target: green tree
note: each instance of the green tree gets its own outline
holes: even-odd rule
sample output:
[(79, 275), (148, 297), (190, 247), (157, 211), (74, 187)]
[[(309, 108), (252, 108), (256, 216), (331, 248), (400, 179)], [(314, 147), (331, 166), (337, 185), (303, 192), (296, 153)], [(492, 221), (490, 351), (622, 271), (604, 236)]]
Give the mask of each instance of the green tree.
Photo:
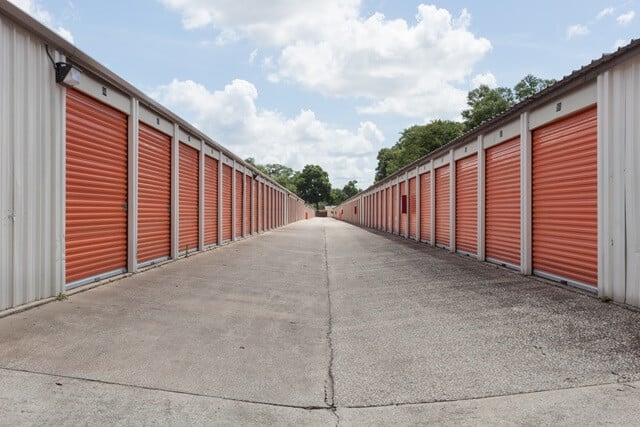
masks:
[(397, 150), (390, 148), (385, 147), (380, 149), (377, 156), (378, 163), (376, 169), (375, 181), (377, 182), (385, 178), (390, 175), (396, 170), (395, 164), (397, 163), (395, 159)]
[(342, 191), (344, 195), (345, 199), (345, 200), (357, 194), (362, 190), (356, 186), (357, 182), (356, 180), (351, 180), (343, 187)]
[(330, 199), (332, 204), (336, 206), (340, 204), (347, 199), (342, 189), (336, 188), (332, 188), (331, 190)]
[(489, 120), (510, 108), (515, 103), (512, 89), (501, 87), (493, 89), (486, 85), (481, 86), (469, 92), (467, 96), (467, 104), (470, 108), (461, 112), (462, 116), (465, 120), (465, 124), (466, 130), (470, 130)]
[(245, 162), (252, 165), (261, 172), (265, 174), (265, 175), (269, 175), (266, 168), (262, 165), (256, 163), (255, 159), (252, 157), (250, 157), (245, 159)]
[(331, 192), (331, 186), (327, 172), (317, 165), (306, 165), (301, 172), (296, 173), (294, 180), (297, 190), (297, 194), (304, 200), (309, 203), (316, 205), (316, 209), (319, 209), (320, 202), (330, 200)]
[(278, 164), (266, 164), (265, 168), (269, 176), (270, 176), (278, 183), (286, 188), (291, 192), (296, 193), (297, 189), (294, 181), (295, 171), (291, 168), (284, 165)]
[(399, 139), (393, 147), (381, 149), (378, 154), (378, 164), (376, 170), (376, 182), (387, 177), (403, 167), (415, 161), (434, 150), (462, 135), (465, 128), (462, 123), (445, 120), (435, 120), (425, 125), (415, 125), (403, 130)]
[(296, 187), (294, 181), (295, 170), (287, 166), (279, 164), (270, 164), (262, 165), (256, 163), (254, 158), (250, 157), (244, 160), (255, 167), (263, 173), (273, 179), (278, 183), (292, 192), (296, 194)]
[(519, 102), (536, 93), (556, 83), (556, 79), (542, 79), (535, 76), (531, 74), (528, 74), (514, 86), (514, 92), (516, 100)]

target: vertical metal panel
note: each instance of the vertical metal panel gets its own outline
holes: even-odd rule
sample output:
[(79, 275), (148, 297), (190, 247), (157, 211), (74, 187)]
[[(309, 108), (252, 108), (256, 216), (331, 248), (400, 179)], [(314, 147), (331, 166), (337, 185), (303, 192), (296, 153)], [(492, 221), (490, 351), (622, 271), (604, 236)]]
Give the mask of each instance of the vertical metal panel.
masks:
[(170, 253), (171, 213), (171, 137), (141, 122), (139, 122), (139, 141), (138, 148), (139, 152), (138, 167), (138, 231), (137, 260), (139, 264), (154, 260), (169, 257)]
[(635, 58), (598, 75), (598, 173), (599, 271), (598, 290), (600, 295), (612, 298), (616, 301), (640, 307), (640, 184), (640, 127), (638, 117), (640, 110), (640, 58)]
[(426, 242), (431, 240), (431, 202), (430, 204), (431, 196), (431, 176), (430, 171), (421, 175), (420, 176), (420, 197), (421, 201), (420, 208), (420, 240)]
[[(401, 235), (406, 236), (407, 232), (407, 223), (408, 207), (407, 193), (406, 182), (401, 182), (399, 185), (399, 220), (400, 222), (399, 227), (399, 231)], [(407, 204), (405, 207), (405, 213), (402, 213), (401, 208), (402, 210), (402, 201), (403, 196), (405, 199)]]
[(416, 198), (417, 200), (416, 188), (417, 186), (416, 177), (409, 179), (409, 238), (415, 238), (417, 233), (416, 230), (417, 223), (416, 222), (417, 211), (416, 206)]
[(63, 89), (55, 83), (53, 71), (41, 41), (0, 15), (0, 137), (0, 310), (16, 306), (55, 295), (63, 290), (64, 282), (63, 258), (64, 240), (64, 166)]
[(195, 149), (181, 142), (179, 152), (180, 150), (179, 191), (179, 249), (181, 252), (194, 250), (198, 250), (199, 230), (199, 152)]
[(252, 214), (253, 218), (252, 223), (252, 228), (251, 232), (254, 233), (259, 230), (259, 193), (258, 195), (259, 182), (253, 179), (252, 184), (252, 191), (253, 205)]
[(235, 238), (242, 237), (243, 210), (244, 209), (243, 196), (244, 180), (242, 172), (236, 170), (235, 173), (236, 178), (235, 199)]
[(264, 185), (261, 181), (258, 184), (258, 200), (259, 204), (258, 213), (258, 231), (263, 233), (264, 229)]
[(437, 245), (449, 247), (450, 243), (450, 176), (449, 165), (438, 168), (435, 171), (435, 222), (436, 232), (435, 241)]
[(68, 89), (66, 115), (66, 213), (65, 236), (66, 282), (70, 287), (94, 278), (121, 273), (127, 269), (127, 241), (128, 129), (127, 116), (120, 112), (72, 89)]
[(229, 241), (232, 237), (232, 194), (233, 190), (232, 185), (233, 170), (229, 165), (223, 164), (223, 186), (222, 209), (222, 237), (223, 241)]
[(486, 150), (486, 204), (485, 249), (487, 258), (519, 266), (521, 249), (520, 242), (520, 206), (521, 202), (520, 193), (520, 138), (515, 138), (511, 140), (490, 148)]
[(392, 196), (390, 187), (385, 189), (386, 195), (386, 230), (384, 231), (391, 232), (392, 228)]
[(205, 203), (204, 218), (205, 222), (204, 229), (204, 241), (205, 245), (213, 245), (218, 243), (218, 176), (219, 174), (218, 169), (219, 165), (218, 160), (205, 155), (205, 169), (204, 173), (205, 179)]
[(597, 111), (595, 107), (533, 131), (533, 179), (532, 183), (533, 229), (533, 269), (540, 273), (548, 274), (581, 284), (597, 286)]
[(472, 254), (477, 254), (477, 153), (459, 160), (456, 163), (456, 205), (455, 203), (456, 213), (455, 217), (456, 225), (456, 250)]
[(138, 189), (139, 175), (139, 105), (138, 99), (130, 98), (130, 113), (128, 117), (128, 198), (128, 215), (127, 222), (128, 226), (127, 235), (127, 253), (128, 253), (126, 269), (130, 272), (136, 272), (138, 267), (138, 235), (139, 193)]
[(245, 198), (244, 209), (244, 213), (243, 234), (246, 235), (250, 234), (251, 230), (251, 226), (252, 204), (251, 200), (252, 178), (246, 174), (245, 179), (244, 193)]
[(392, 234), (398, 234), (398, 186), (393, 184), (391, 194), (391, 206), (392, 228)]

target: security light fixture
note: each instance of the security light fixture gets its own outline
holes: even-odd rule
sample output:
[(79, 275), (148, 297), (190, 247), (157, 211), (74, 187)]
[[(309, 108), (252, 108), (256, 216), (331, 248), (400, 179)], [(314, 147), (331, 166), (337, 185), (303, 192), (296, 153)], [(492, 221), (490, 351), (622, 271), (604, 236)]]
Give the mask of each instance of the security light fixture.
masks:
[(63, 62), (57, 62), (55, 65), (56, 78), (56, 82), (66, 87), (72, 87), (77, 86), (80, 82), (80, 71), (72, 66), (73, 65)]
[(48, 45), (45, 45), (45, 49), (48, 56), (54, 66), (55, 72), (56, 83), (60, 84), (66, 87), (73, 87), (79, 85), (80, 81), (80, 71), (72, 65), (68, 63), (60, 61), (61, 62), (55, 62), (49, 50)]

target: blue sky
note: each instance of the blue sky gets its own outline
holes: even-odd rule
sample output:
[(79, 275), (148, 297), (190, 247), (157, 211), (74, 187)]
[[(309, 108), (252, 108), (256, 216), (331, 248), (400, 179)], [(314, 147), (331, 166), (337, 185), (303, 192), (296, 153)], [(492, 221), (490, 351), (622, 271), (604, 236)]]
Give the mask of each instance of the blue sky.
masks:
[(340, 0), (137, 0), (133, 1), (11, 0), (119, 75), (134, 84), (243, 158), (254, 157), (260, 163), (282, 163), (299, 170), (306, 164), (319, 164), (328, 172), (335, 187), (355, 178), (363, 189), (372, 183), (378, 149), (395, 144), (403, 128), (435, 119), (459, 119), (467, 92), (481, 83), (511, 87), (527, 74), (558, 79), (638, 36), (640, 27), (636, 1), (477, 1)]

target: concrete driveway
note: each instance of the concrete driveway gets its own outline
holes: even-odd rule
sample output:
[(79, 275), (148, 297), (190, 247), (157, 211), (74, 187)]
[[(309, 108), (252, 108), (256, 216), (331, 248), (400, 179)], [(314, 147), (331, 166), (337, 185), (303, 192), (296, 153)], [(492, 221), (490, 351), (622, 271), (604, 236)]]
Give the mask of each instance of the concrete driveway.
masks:
[(563, 286), (558, 286), (420, 244), (358, 228), (330, 219), (314, 219), (166, 265), (0, 320), (0, 425), (146, 424), (233, 425), (548, 424), (637, 424), (640, 419), (640, 313)]

